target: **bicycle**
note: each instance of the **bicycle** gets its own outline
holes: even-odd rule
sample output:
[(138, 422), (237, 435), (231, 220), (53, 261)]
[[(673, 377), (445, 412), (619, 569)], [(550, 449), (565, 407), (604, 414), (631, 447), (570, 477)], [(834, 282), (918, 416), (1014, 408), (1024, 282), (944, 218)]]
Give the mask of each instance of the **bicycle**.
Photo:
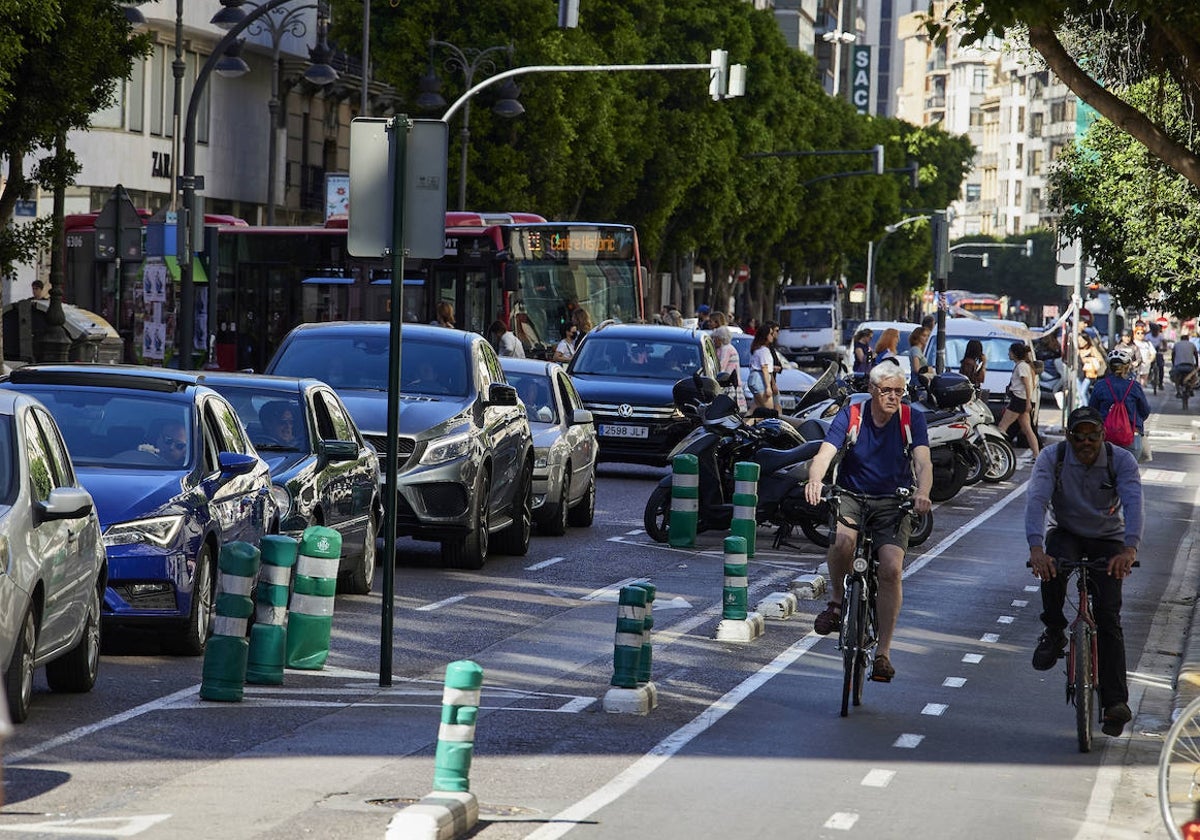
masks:
[[(1079, 752), (1090, 752), (1092, 743), (1093, 721), (1102, 719), (1103, 709), (1098, 703), (1092, 706), (1099, 689), (1097, 678), (1099, 657), (1098, 652), (1097, 625), (1093, 615), (1092, 594), (1089, 585), (1089, 570), (1100, 571), (1107, 566), (1108, 558), (1098, 559), (1082, 558), (1076, 561), (1057, 559), (1058, 574), (1075, 575), (1077, 595), (1076, 615), (1067, 628), (1068, 644), (1066, 655), (1066, 703), (1074, 705)], [(1139, 561), (1133, 561), (1135, 567), (1140, 565)], [(1025, 566), (1032, 567), (1028, 561)]]
[(1163, 386), (1164, 376), (1164, 353), (1161, 351), (1157, 351), (1154, 359), (1151, 364), (1148, 377), (1153, 389), (1155, 396)]
[(1183, 840), (1188, 837), (1193, 837), (1200, 828), (1200, 697), (1190, 702), (1168, 730), (1159, 759), (1158, 770), (1158, 796), (1161, 816), (1172, 840)]
[(900, 511), (912, 514), (914, 503), (912, 489), (900, 487), (894, 494), (886, 496), (869, 496), (831, 485), (824, 494), (833, 509), (833, 520), (857, 528), (857, 538), (850, 571), (845, 577), (841, 628), (838, 639), (838, 647), (842, 651), (844, 672), (840, 716), (847, 717), (850, 703), (856, 706), (861, 705), (867, 663), (878, 642), (878, 633), (876, 600), (878, 589), (878, 557), (870, 529), (870, 518), (856, 525), (842, 518), (838, 509), (838, 498), (843, 495), (862, 501), (885, 499), (898, 499)]

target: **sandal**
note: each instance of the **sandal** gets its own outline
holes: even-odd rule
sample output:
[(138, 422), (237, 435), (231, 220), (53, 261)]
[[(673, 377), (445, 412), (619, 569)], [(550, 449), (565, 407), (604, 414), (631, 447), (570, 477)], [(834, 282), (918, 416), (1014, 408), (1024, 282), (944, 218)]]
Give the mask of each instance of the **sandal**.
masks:
[(841, 615), (842, 603), (830, 601), (825, 609), (814, 618), (814, 632), (820, 635), (827, 635), (832, 632), (841, 628)]
[(878, 654), (875, 659), (872, 667), (871, 680), (879, 682), (891, 682), (895, 675), (895, 670), (886, 654)]

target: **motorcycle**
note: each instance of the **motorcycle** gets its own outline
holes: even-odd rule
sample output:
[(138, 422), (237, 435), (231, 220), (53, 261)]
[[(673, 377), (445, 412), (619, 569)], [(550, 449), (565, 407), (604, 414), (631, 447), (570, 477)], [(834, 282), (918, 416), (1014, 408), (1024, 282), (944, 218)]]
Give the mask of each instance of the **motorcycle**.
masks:
[[(699, 471), (698, 531), (728, 529), (733, 518), (734, 465), (739, 462), (754, 462), (760, 466), (756, 520), (759, 524), (793, 522), (813, 514), (803, 499), (808, 463), (819, 448), (821, 440), (807, 441), (792, 424), (778, 418), (762, 419), (751, 425), (742, 420), (733, 401), (726, 394), (718, 394), (709, 402), (696, 404), (696, 390), (703, 396), (710, 390), (705, 384), (681, 380), (676, 386), (676, 404), (685, 412), (696, 411), (700, 424), (679, 443), (671, 454), (671, 460), (683, 453), (697, 456)], [(672, 475), (663, 478), (651, 494), (644, 511), (644, 524), (647, 534), (657, 542), (668, 542)]]
[(977, 475), (968, 476), (967, 485), (973, 484), (979, 480), (996, 483), (1010, 479), (1015, 472), (1016, 466), (1016, 457), (1012, 446), (994, 423), (991, 409), (976, 390), (975, 397), (963, 406), (970, 429), (968, 437), (978, 453)]

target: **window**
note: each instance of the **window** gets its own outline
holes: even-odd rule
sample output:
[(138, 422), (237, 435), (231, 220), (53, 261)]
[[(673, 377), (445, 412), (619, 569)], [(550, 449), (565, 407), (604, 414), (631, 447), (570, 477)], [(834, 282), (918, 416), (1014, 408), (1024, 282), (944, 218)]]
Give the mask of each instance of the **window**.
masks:
[(969, 183), (965, 187), (965, 200), (968, 202), (976, 202), (980, 200), (981, 196), (981, 185), (977, 183), (973, 184)]
[[(150, 133), (157, 136), (172, 137), (174, 132), (174, 91), (175, 81), (172, 65), (174, 61), (174, 45), (157, 44), (150, 61)], [(185, 66), (179, 110), (180, 132), (184, 133), (183, 127), (201, 58), (197, 52), (186, 52), (184, 56)], [(197, 104), (196, 115), (196, 141), (202, 143), (207, 143), (209, 139), (209, 100), (210, 88), (206, 85)]]
[(1030, 137), (1041, 137), (1043, 128), (1044, 114), (1040, 113), (1033, 113), (1030, 118)]
[(988, 68), (980, 66), (981, 67), (974, 67), (972, 71), (972, 92), (979, 93), (985, 92), (988, 81)]
[(1034, 150), (1029, 152), (1026, 171), (1027, 175), (1038, 175), (1042, 173), (1044, 162), (1044, 151), (1040, 150)]
[(47, 501), (54, 486), (54, 478), (52, 474), (52, 464), (37, 424), (32, 414), (26, 415), (25, 427), (26, 447), (30, 473), (30, 490), (34, 500), (43, 502)]

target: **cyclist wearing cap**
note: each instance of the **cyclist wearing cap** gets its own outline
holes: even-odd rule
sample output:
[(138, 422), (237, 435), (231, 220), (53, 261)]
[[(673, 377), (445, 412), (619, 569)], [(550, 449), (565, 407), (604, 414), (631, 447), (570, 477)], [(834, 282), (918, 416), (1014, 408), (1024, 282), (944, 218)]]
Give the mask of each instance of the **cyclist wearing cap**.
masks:
[(1144, 422), (1151, 412), (1151, 408), (1142, 386), (1132, 378), (1136, 367), (1134, 346), (1118, 345), (1107, 355), (1108, 367), (1105, 375), (1096, 381), (1090, 393), (1088, 405), (1099, 413), (1103, 421), (1118, 400), (1124, 403), (1127, 413), (1134, 425), (1134, 441), (1128, 448), (1140, 461), (1144, 432)]
[(1141, 482), (1136, 459), (1127, 450), (1104, 443), (1103, 418), (1095, 408), (1082, 406), (1068, 416), (1066, 441), (1047, 446), (1038, 457), (1028, 486), (1025, 525), (1032, 574), (1040, 580), (1043, 609), (1040, 617), (1045, 627), (1031, 660), (1036, 670), (1051, 670), (1066, 646), (1064, 605), (1066, 593), (1066, 577), (1058, 572), (1056, 560), (1107, 559), (1105, 571), (1090, 576), (1098, 635), (1098, 679), (1104, 715), (1103, 731), (1110, 736), (1120, 735), (1131, 716), (1128, 701), (1124, 641), (1120, 618), (1123, 579), (1129, 575), (1136, 557), (1143, 527), (1143, 503)]
[[(848, 404), (836, 415), (810, 467), (805, 492), (807, 502), (815, 506), (821, 502), (823, 476), (839, 452), (845, 451), (838, 468), (837, 484), (861, 494), (888, 497), (901, 487), (911, 487), (915, 475), (914, 509), (920, 513), (929, 512), (932, 475), (927, 428), (923, 412), (911, 410), (911, 446), (906, 443), (900, 415), (901, 402), (907, 391), (908, 373), (895, 359), (874, 365), (869, 374), (871, 399), (861, 404), (858, 436), (853, 446), (845, 447), (851, 411)], [(890, 647), (902, 601), (901, 577), (912, 521), (900, 512), (894, 499), (884, 498), (863, 502), (845, 495), (840, 500), (839, 518), (858, 524), (870, 519), (873, 539), (879, 557), (877, 609), (879, 636), (871, 679), (889, 683), (896, 673), (890, 661)], [(824, 636), (840, 627), (845, 575), (849, 572), (857, 539), (857, 530), (838, 520), (836, 535), (826, 553), (833, 598), (814, 621), (814, 632)]]

